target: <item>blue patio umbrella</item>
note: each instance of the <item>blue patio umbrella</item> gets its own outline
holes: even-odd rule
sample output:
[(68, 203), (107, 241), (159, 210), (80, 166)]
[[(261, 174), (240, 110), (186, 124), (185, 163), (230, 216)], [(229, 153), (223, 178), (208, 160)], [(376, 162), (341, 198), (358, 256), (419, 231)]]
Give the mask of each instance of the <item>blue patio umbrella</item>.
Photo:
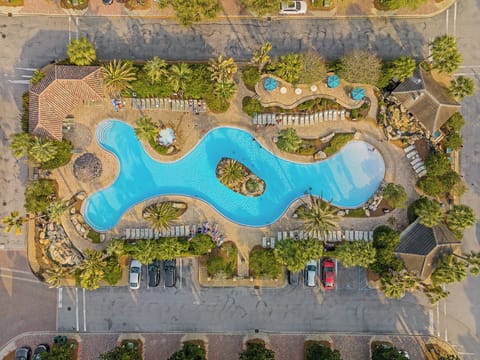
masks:
[(351, 92), (351, 96), (353, 100), (361, 100), (363, 99), (365, 95), (364, 94), (364, 89), (360, 87), (355, 87)]
[(332, 75), (327, 78), (327, 86), (330, 88), (335, 88), (339, 86), (340, 84), (340, 80), (338, 76), (336, 75)]
[(263, 82), (264, 89), (268, 91), (272, 91), (276, 89), (278, 85), (278, 81), (271, 77), (267, 77)]

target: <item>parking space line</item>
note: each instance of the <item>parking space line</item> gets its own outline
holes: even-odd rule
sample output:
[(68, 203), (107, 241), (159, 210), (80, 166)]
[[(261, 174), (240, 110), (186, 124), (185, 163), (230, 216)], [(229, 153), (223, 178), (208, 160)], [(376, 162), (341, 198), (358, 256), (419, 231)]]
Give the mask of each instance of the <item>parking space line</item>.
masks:
[(79, 317), (78, 300), (78, 289), (76, 286), (75, 291), (75, 296), (76, 314), (76, 331), (79, 331)]
[(84, 324), (83, 328), (86, 333), (86, 292), (84, 287), (83, 290), (83, 322)]
[(61, 309), (63, 305), (62, 303), (63, 299), (63, 288), (61, 287), (59, 288), (58, 289), (58, 295), (57, 299), (58, 309)]
[(182, 259), (179, 259), (180, 267), (180, 276), (179, 280), (180, 284), (179, 288), (181, 289), (182, 287), (182, 274), (183, 276), (182, 269)]

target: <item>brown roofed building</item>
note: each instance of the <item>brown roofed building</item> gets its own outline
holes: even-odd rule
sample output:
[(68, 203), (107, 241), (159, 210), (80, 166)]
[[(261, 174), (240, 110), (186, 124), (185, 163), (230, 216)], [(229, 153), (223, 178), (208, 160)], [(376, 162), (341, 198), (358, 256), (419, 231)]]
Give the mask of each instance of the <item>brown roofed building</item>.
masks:
[(418, 219), (408, 226), (400, 235), (400, 242), (395, 250), (395, 254), (403, 261), (407, 270), (418, 274), (422, 280), (428, 278), (434, 270), (437, 262), (441, 255), (448, 255), (460, 249), (461, 244), (461, 240), (457, 239), (444, 223), (440, 224), (431, 228), (425, 226), (419, 223)]
[(391, 93), (420, 123), (428, 133), (427, 135), (431, 135), (441, 128), (450, 117), (455, 113), (460, 111), (460, 104), (451, 97), (446, 89), (433, 78), (430, 73), (425, 71), (419, 66), (415, 70), (413, 75), (395, 88)]
[(76, 107), (86, 100), (102, 100), (104, 97), (102, 68), (97, 66), (80, 66), (58, 65), (54, 64), (51, 68), (47, 69), (44, 78), (32, 87), (29, 92), (29, 133), (35, 135), (47, 137), (58, 141), (62, 140), (62, 128), (65, 117)]

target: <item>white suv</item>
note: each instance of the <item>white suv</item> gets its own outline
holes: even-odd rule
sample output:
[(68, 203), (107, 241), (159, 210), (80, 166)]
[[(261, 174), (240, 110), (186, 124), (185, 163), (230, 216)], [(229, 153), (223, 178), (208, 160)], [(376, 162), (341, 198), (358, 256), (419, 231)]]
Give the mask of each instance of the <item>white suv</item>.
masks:
[(316, 285), (316, 278), (317, 264), (316, 260), (310, 260), (307, 264), (305, 270), (304, 277), (306, 285), (310, 287), (315, 287)]
[(280, 14), (284, 15), (291, 14), (306, 14), (307, 10), (307, 5), (305, 1), (284, 1), (281, 3)]
[(142, 265), (141, 264), (138, 260), (132, 259), (130, 264), (129, 275), (129, 283), (130, 289), (134, 289), (135, 290), (140, 288), (141, 273), (141, 269)]

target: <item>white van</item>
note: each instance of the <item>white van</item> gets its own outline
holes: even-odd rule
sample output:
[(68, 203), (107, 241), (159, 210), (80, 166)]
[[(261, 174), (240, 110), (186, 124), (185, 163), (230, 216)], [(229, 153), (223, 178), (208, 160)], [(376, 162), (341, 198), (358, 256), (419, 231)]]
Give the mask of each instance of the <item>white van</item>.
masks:
[(317, 264), (316, 260), (310, 260), (307, 264), (304, 273), (304, 277), (306, 285), (310, 287), (315, 287), (316, 285), (316, 278)]

